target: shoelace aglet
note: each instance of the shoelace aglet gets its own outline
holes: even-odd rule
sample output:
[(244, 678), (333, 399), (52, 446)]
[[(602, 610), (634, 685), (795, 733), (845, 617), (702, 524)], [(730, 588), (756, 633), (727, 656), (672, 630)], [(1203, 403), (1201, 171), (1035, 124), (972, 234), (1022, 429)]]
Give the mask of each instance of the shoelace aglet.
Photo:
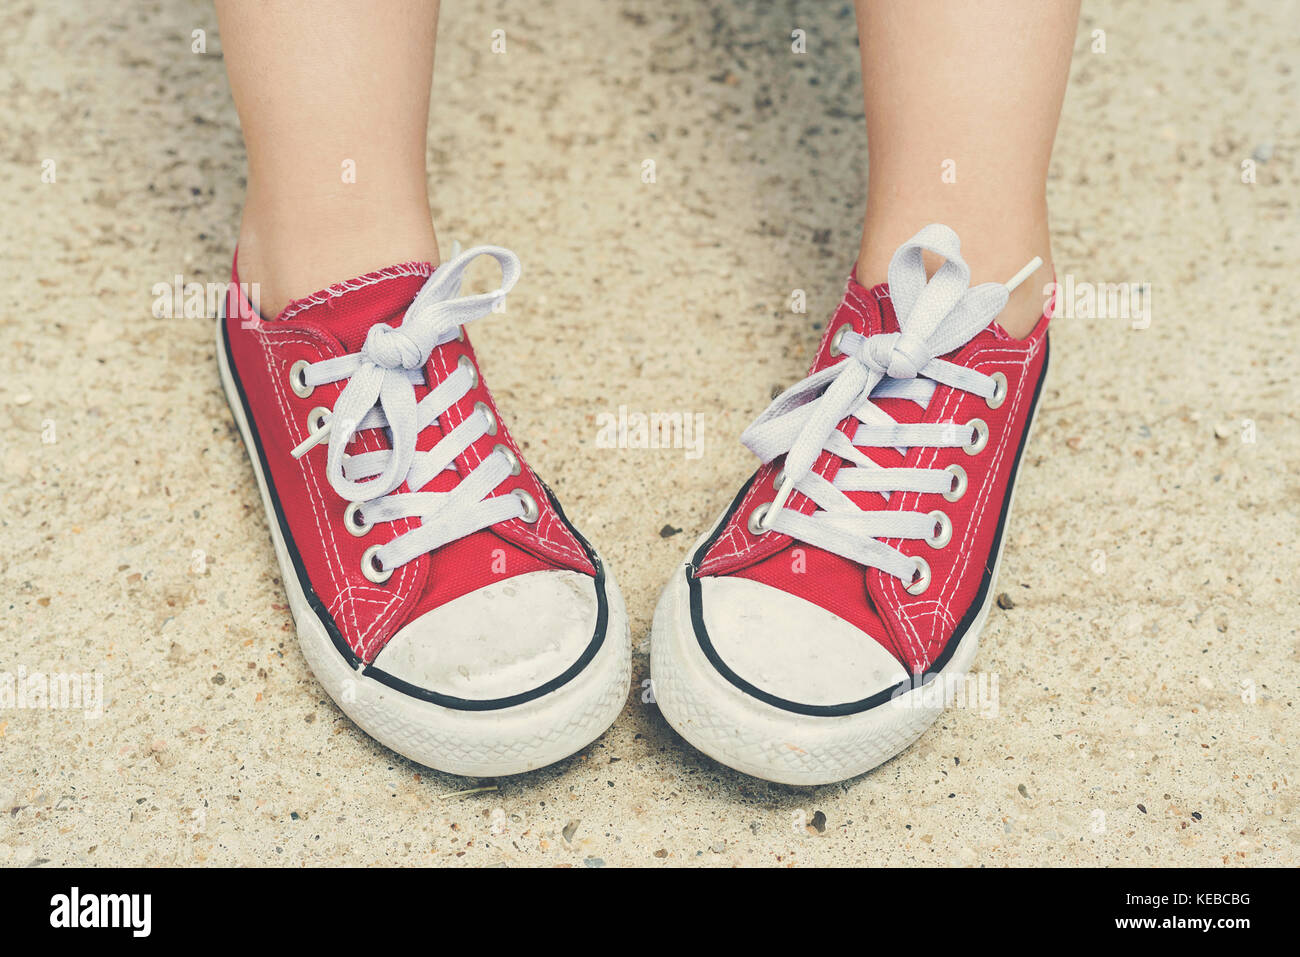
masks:
[(1028, 263), (1009, 280), (1004, 284), (1009, 294), (1012, 292), (1039, 268), (1043, 265), (1042, 257), (1036, 256)]
[(322, 425), (314, 431), (300, 444), (290, 451), (291, 456), (297, 460), (327, 437), (330, 431), (331, 420), (327, 417)]

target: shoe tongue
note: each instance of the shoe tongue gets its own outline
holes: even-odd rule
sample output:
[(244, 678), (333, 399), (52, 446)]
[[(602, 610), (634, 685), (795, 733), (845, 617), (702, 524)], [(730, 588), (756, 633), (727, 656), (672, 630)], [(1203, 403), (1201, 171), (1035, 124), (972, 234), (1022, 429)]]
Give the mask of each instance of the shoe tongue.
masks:
[(370, 328), (377, 323), (399, 324), (407, 308), (433, 272), (434, 267), (428, 262), (407, 262), (388, 267), (329, 287), (310, 296), (291, 302), (276, 320), (307, 319), (334, 334), (348, 353), (360, 350)]

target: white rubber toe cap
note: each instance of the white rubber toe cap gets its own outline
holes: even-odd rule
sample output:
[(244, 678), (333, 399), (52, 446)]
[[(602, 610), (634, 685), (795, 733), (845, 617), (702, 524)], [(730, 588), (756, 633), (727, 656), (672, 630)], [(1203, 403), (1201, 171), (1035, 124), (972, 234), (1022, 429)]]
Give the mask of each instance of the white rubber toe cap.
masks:
[(708, 640), (716, 654), (733, 673), (762, 692), (788, 702), (814, 706), (830, 706), (867, 699), (908, 679), (904, 667), (872, 637), (828, 610), (782, 590), (747, 579), (730, 577), (705, 577), (700, 580), (703, 618)]
[(534, 691), (564, 673), (580, 659), (592, 643), (598, 619), (598, 601), (593, 578), (567, 569), (532, 572), (508, 578), (457, 598), (425, 614), (399, 630), (377, 656), (372, 667), (416, 687), (449, 697), (473, 700), (501, 699)]

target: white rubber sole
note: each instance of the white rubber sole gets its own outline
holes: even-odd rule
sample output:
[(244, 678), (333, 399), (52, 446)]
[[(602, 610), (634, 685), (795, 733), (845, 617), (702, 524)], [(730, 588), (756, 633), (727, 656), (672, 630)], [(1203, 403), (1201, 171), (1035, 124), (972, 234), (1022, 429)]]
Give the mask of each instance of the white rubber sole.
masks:
[[(1005, 528), (983, 603), (948, 661), (925, 685), (914, 687), (869, 710), (844, 716), (813, 716), (785, 710), (747, 694), (717, 671), (699, 646), (690, 617), (686, 564), (679, 565), (660, 597), (654, 615), (651, 639), (652, 692), (663, 716), (679, 735), (699, 750), (727, 766), (757, 778), (784, 784), (811, 786), (839, 782), (869, 771), (909, 748), (943, 712), (944, 690), (968, 673), (976, 657), (980, 635), (993, 603), (1006, 536)], [(1005, 521), (1009, 523), (1013, 512), (1015, 489), (1013, 484)], [(688, 558), (714, 533), (712, 529), (693, 546)], [(1032, 437), (1033, 417), (1025, 444)]]
[(695, 636), (690, 617), (686, 566), (679, 566), (657, 604), (652, 628), (651, 665), (653, 695), (665, 719), (688, 743), (727, 766), (765, 780), (794, 785), (819, 785), (845, 780), (869, 771), (905, 750), (938, 718), (944, 707), (934, 704), (936, 691), (967, 672), (975, 659), (979, 635), (993, 600), (988, 597), (948, 663), (935, 675), (935, 684), (913, 688), (872, 709), (857, 714), (829, 717), (799, 714), (776, 707), (747, 694), (722, 676), (706, 658)]
[(605, 638), (596, 655), (579, 674), (551, 692), (515, 706), (487, 711), (465, 711), (446, 707), (402, 693), (364, 673), (364, 666), (353, 667), (340, 653), (308, 601), (284, 541), (239, 393), (232, 377), (219, 320), (217, 328), (217, 355), (223, 387), (252, 464), (303, 654), (311, 670), (340, 709), (371, 737), (408, 759), (437, 770), (465, 776), (493, 777), (517, 774), (545, 767), (579, 751), (606, 731), (626, 704), (630, 683), (630, 633), (624, 599), (607, 565), (604, 582), (608, 611)]

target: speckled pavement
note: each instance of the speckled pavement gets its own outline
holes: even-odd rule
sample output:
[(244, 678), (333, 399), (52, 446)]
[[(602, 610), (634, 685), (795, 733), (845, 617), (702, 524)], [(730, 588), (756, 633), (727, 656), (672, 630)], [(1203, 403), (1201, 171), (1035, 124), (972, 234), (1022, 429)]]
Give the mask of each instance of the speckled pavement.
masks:
[[(669, 571), (754, 466), (736, 437), (776, 390), (802, 376), (855, 253), (867, 172), (854, 29), (849, 3), (446, 1), (437, 60), (430, 188), (442, 238), (512, 246), (526, 270), (509, 310), (474, 331), (489, 382), (532, 462), (619, 574), (632, 618), (635, 693), (611, 731), (578, 755), (544, 771), (495, 782), (452, 778), (409, 763), (361, 734), (322, 693), (298, 650), (250, 469), (218, 385), (210, 318), (154, 316), (157, 284), (224, 281), (242, 197), (243, 154), (210, 4), (178, 0), (118, 6), (22, 0), (0, 11), (0, 199), (5, 217), (0, 265), (0, 865), (219, 864), (609, 865), (1018, 864), (1297, 865), (1298, 491), (1296, 278), (1300, 255), (1296, 114), (1300, 24), (1287, 4), (1086, 2), (1050, 183), (1058, 267), (1084, 290), (1101, 283), (1149, 284), (1149, 314), (1058, 317), (1044, 402), (1022, 473), (999, 591), (976, 667), (997, 681), (996, 707), (952, 709), (909, 751), (861, 779), (811, 790), (772, 785), (733, 773), (685, 746), (644, 699), (650, 612)], [(601, 413), (679, 411), (700, 424), (700, 449), (610, 449), (598, 440)], [(103, 708), (21, 708), (4, 698), (4, 676), (86, 672), (102, 680)], [(793, 28), (807, 31), (808, 53), (790, 52)], [(805, 291), (808, 314), (791, 312), (793, 290)], [(490, 52), (496, 28), (506, 30), (507, 53)]]

